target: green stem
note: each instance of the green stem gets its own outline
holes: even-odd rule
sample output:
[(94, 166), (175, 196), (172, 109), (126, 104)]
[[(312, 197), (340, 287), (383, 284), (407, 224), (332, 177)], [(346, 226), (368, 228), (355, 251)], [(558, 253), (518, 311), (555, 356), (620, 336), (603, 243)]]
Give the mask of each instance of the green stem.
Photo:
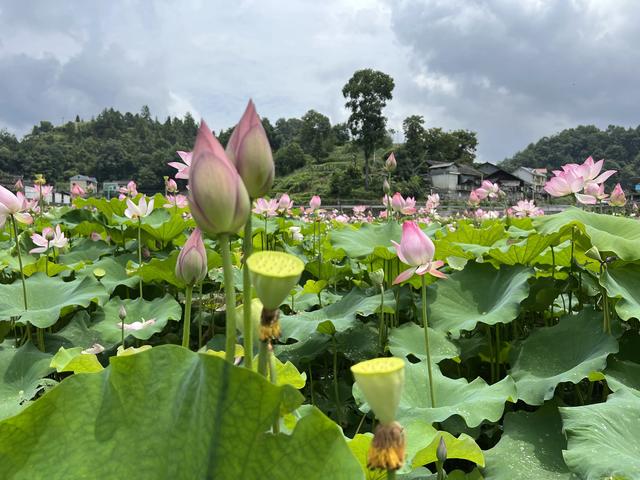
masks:
[(267, 376), (268, 360), (268, 341), (260, 341), (258, 357), (258, 373), (265, 377)]
[(395, 480), (396, 478), (396, 471), (391, 469), (388, 469), (387, 472), (387, 480)]
[(203, 309), (203, 282), (200, 282), (199, 286), (198, 303), (198, 349), (202, 348), (202, 331)]
[(380, 294), (381, 299), (380, 301), (379, 324), (379, 339), (380, 349), (382, 353), (384, 353), (385, 335), (384, 306), (384, 286), (382, 283), (380, 286), (381, 293)]
[(491, 364), (491, 384), (495, 383), (496, 379), (495, 366), (495, 357), (493, 345), (493, 340), (491, 332), (491, 328), (490, 325), (486, 325), (487, 338), (490, 352), (489, 351), (489, 356)]
[(264, 222), (264, 235), (263, 250), (269, 250), (268, 239), (267, 229), (268, 227), (268, 218), (266, 214), (265, 213)]
[[(142, 256), (141, 233), (141, 220), (139, 217), (138, 222), (137, 240), (138, 246), (138, 270), (140, 270), (142, 266)], [(141, 275), (139, 278), (139, 290), (140, 298), (144, 297), (143, 296), (143, 292), (142, 277)]]
[(224, 279), (224, 283), (226, 306), (226, 353), (225, 357), (228, 362), (234, 363), (236, 326), (235, 313), (235, 292), (232, 259), (231, 261), (230, 239), (228, 234), (220, 234), (218, 238), (222, 254)]
[(21, 255), (21, 251), (19, 243), (17, 226), (15, 219), (13, 215), (10, 216), (12, 223), (18, 258), (22, 284), (24, 307), (25, 310), (28, 310), (28, 306), (26, 286), (22, 260)]
[(445, 472), (443, 466), (443, 462), (437, 461), (436, 463), (437, 475), (437, 479), (435, 480), (445, 480)]
[(433, 385), (433, 379), (429, 341), (427, 311), (426, 294), (426, 280), (424, 275), (421, 276), (422, 284), (422, 315), (424, 331), (426, 352), (427, 358), (428, 376), (430, 395), (431, 405), (432, 409), (436, 407), (434, 390)]
[[(272, 384), (277, 385), (277, 374), (275, 358), (271, 345), (269, 344), (267, 350), (270, 378)], [(273, 433), (275, 434), (279, 433), (280, 429), (280, 417), (279, 412), (273, 422)]]
[(189, 348), (190, 333), (191, 315), (192, 293), (193, 289), (193, 285), (187, 285), (185, 291), (185, 314), (183, 328), (182, 347)]
[(244, 365), (251, 371), (253, 363), (253, 333), (252, 310), (252, 291), (251, 286), (250, 273), (246, 263), (247, 258), (252, 254), (252, 215), (249, 215), (244, 229), (243, 248), (243, 316), (244, 338)]

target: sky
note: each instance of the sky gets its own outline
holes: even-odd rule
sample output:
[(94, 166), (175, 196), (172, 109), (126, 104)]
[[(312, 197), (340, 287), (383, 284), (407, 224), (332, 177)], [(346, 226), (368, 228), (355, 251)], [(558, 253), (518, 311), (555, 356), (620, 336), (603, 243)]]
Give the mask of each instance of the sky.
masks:
[(423, 115), (426, 126), (477, 131), (479, 161), (499, 162), (543, 137), (580, 124), (638, 126), (640, 98), (640, 28), (640, 2), (636, 0), (215, 0), (116, 0), (102, 1), (0, 0), (0, 127), (22, 136), (42, 119), (58, 124), (79, 117), (88, 119), (107, 107), (136, 112), (145, 104), (158, 119), (192, 113), (196, 119), (204, 118), (214, 131), (236, 124), (249, 98), (253, 98), (260, 114), (274, 121), (281, 117), (300, 117), (309, 109), (320, 111), (337, 123), (348, 118), (341, 89), (355, 71), (366, 67), (383, 71), (395, 79), (395, 91), (385, 110), (391, 128), (401, 131), (402, 120), (411, 114)]

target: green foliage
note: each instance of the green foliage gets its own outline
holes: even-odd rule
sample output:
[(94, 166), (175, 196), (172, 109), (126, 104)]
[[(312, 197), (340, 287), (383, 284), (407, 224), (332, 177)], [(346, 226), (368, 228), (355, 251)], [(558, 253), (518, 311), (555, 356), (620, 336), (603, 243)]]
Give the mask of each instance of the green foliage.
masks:
[(329, 118), (322, 114), (314, 110), (309, 110), (302, 118), (302, 124), (299, 135), (301, 145), (304, 151), (312, 156), (317, 161), (319, 161), (327, 156), (329, 152), (333, 147), (334, 141), (331, 125)]
[(303, 150), (297, 142), (290, 142), (275, 153), (274, 161), (276, 168), (277, 175), (286, 175), (304, 166), (306, 162), (305, 154)]

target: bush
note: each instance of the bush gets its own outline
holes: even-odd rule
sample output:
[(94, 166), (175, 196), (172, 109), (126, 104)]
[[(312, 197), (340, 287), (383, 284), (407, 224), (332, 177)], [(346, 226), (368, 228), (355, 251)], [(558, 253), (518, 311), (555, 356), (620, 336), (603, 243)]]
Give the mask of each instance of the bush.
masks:
[(297, 142), (293, 142), (281, 148), (276, 152), (275, 157), (276, 175), (286, 175), (306, 165), (305, 153)]

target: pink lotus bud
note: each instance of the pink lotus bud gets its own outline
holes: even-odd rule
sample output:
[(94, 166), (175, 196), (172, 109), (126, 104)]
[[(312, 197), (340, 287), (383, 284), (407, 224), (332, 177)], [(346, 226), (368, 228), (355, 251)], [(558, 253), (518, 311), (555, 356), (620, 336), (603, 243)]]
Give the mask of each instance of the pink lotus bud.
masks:
[(176, 263), (175, 272), (176, 277), (187, 285), (193, 285), (203, 280), (208, 272), (207, 263), (207, 257), (205, 248), (200, 230), (197, 227), (192, 233), (180, 252)]
[(278, 209), (283, 210), (289, 210), (293, 208), (293, 201), (292, 201), (287, 193), (285, 193), (279, 198), (278, 203)]
[(407, 280), (415, 273), (422, 276), (426, 273), (442, 278), (446, 276), (437, 270), (440, 267), (444, 264), (442, 261), (433, 261), (433, 257), (435, 253), (435, 246), (431, 240), (419, 227), (415, 222), (411, 221), (403, 222), (403, 230), (400, 244), (392, 240), (392, 243), (395, 247), (400, 260), (411, 267), (403, 272), (394, 280), (394, 284), (400, 283)]
[(310, 208), (314, 211), (320, 208), (321, 204), (321, 200), (320, 196), (316, 195), (314, 195), (311, 199), (309, 203)]
[(174, 193), (178, 192), (178, 187), (174, 179), (168, 178), (165, 183), (166, 191), (169, 193)]
[(15, 190), (18, 191), (22, 191), (24, 190), (24, 186), (22, 180), (23, 179), (18, 179), (15, 183)]
[(71, 195), (73, 198), (84, 195), (85, 194), (85, 190), (79, 185), (75, 183), (72, 186), (71, 191)]
[(471, 191), (469, 196), (468, 203), (470, 206), (475, 207), (479, 205), (481, 201), (481, 199), (478, 194), (476, 190), (472, 190), (474, 191)]
[(197, 224), (203, 232), (212, 235), (237, 232), (245, 223), (248, 217), (250, 208), (249, 196), (243, 182), (238, 173), (227, 157), (224, 150), (203, 120), (199, 129), (194, 148), (189, 173), (189, 183), (190, 189), (189, 202), (192, 214)]
[(397, 164), (394, 153), (392, 152), (386, 160), (385, 165), (385, 170), (389, 172), (391, 172), (395, 170), (397, 166)]
[(251, 198), (257, 198), (263, 196), (271, 189), (275, 173), (275, 169), (270, 145), (265, 131), (251, 99), (240, 121), (234, 130), (227, 144), (226, 153), (229, 159), (235, 166), (242, 179)]
[(383, 190), (386, 194), (390, 193), (390, 189), (391, 189), (390, 185), (387, 179), (384, 179), (383, 184)]
[(614, 188), (610, 196), (609, 205), (619, 207), (625, 206), (627, 202), (626, 196), (619, 183), (614, 187)]
[(405, 205), (405, 201), (404, 199), (399, 192), (396, 192), (393, 196), (391, 200), (391, 207), (394, 211), (399, 212), (403, 209)]

